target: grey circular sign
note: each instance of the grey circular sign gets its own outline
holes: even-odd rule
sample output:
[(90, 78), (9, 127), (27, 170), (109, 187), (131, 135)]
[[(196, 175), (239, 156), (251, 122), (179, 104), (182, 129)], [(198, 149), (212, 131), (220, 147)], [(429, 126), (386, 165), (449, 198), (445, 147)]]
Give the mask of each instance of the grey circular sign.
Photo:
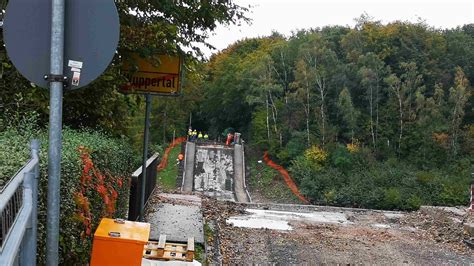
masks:
[[(113, 0), (65, 0), (64, 65), (64, 75), (68, 77), (68, 87), (74, 89), (82, 87), (93, 81), (107, 68), (114, 56), (119, 40), (120, 29), (118, 13)], [(10, 0), (5, 13), (4, 27), (4, 40), (9, 57), (19, 72), (29, 80), (39, 86), (47, 88), (49, 83), (43, 77), (49, 73), (50, 66), (51, 10), (51, 0)]]

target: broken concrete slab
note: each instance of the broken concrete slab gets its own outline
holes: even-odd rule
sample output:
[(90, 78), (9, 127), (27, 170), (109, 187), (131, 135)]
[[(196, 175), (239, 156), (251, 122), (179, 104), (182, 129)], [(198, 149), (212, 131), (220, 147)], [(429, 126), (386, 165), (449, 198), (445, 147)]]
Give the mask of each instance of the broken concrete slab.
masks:
[(387, 229), (391, 228), (391, 226), (387, 224), (372, 224), (371, 227), (376, 228)]
[(454, 207), (436, 206), (421, 206), (419, 210), (421, 211), (426, 210), (441, 210), (447, 212), (449, 212), (456, 215), (461, 216), (465, 215), (466, 213), (465, 207)]
[(279, 230), (291, 230), (294, 228), (288, 224), (291, 223), (314, 224), (322, 223), (325, 224), (339, 224), (344, 225), (353, 224), (353, 222), (349, 221), (344, 213), (336, 212), (327, 212), (323, 211), (319, 212), (304, 212), (306, 213), (299, 212), (277, 211), (270, 210), (250, 209), (246, 209), (247, 215), (234, 216), (227, 219), (227, 223), (237, 227), (256, 228), (263, 228)]

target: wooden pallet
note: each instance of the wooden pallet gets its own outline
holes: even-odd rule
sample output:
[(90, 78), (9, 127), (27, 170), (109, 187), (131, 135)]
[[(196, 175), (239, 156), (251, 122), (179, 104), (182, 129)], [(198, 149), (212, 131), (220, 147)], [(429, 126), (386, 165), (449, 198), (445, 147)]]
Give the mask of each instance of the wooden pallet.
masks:
[(143, 258), (157, 260), (172, 260), (189, 261), (189, 262), (193, 261), (195, 252), (194, 245), (194, 237), (188, 238), (187, 244), (176, 243), (166, 242), (166, 235), (160, 235), (158, 242), (154, 241), (149, 241), (144, 247)]

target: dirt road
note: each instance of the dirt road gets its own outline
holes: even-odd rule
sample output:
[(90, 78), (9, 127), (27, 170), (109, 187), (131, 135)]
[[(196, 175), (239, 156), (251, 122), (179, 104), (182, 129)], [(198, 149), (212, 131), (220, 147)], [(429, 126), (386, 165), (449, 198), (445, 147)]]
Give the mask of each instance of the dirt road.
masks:
[[(203, 201), (205, 221), (214, 226), (207, 232), (208, 248), (208, 258), (211, 263), (236, 264), (315, 264), (323, 263), (338, 264), (401, 264), (434, 265), (447, 264), (468, 265), (474, 262), (474, 251), (463, 244), (462, 221), (467, 219), (467, 214), (461, 211), (427, 208), (411, 213), (401, 213), (345, 209), (326, 207), (300, 210), (296, 207), (286, 211), (284, 205), (244, 205), (207, 199)], [(255, 229), (236, 226), (227, 219), (232, 217), (253, 219), (266, 225), (273, 224), (267, 220), (287, 220), (290, 230), (263, 229)], [(305, 215), (291, 214), (294, 210)], [(261, 211), (254, 211), (257, 206)], [(253, 217), (257, 213), (262, 216)], [(218, 247), (219, 252), (215, 252)]]

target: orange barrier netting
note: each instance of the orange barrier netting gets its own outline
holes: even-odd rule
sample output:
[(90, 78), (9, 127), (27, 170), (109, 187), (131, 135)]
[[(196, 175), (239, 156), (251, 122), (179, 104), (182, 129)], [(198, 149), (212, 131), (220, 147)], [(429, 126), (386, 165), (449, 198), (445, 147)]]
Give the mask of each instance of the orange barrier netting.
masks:
[(157, 167), (158, 172), (159, 171), (163, 169), (167, 166), (168, 162), (168, 158), (169, 154), (174, 147), (179, 144), (186, 141), (188, 139), (185, 137), (180, 137), (178, 138), (177, 138), (167, 147), (160, 163)]
[(308, 200), (300, 193), (296, 185), (285, 169), (281, 166), (275, 163), (269, 158), (267, 150), (266, 152), (265, 150), (263, 158), (267, 165), (280, 172), (280, 173), (283, 177), (285, 182), (295, 196), (296, 196), (302, 201), (307, 204), (310, 204)]

